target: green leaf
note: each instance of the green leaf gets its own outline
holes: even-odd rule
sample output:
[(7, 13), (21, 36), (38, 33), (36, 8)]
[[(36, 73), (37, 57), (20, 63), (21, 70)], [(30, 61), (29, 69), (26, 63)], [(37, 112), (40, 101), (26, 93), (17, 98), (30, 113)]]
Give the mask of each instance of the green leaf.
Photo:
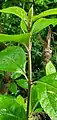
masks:
[(24, 109), (23, 106), (19, 105), (13, 97), (2, 95), (0, 95), (0, 120), (26, 120), (26, 114)]
[(43, 109), (41, 108), (37, 108), (34, 112), (34, 113), (38, 113), (43, 112)]
[(56, 72), (56, 70), (54, 66), (50, 60), (46, 65), (46, 75), (48, 75)]
[(31, 30), (32, 34), (33, 34), (37, 33), (45, 28), (50, 25), (50, 24), (55, 25), (57, 24), (57, 19), (56, 18), (52, 19), (48, 19), (42, 18), (38, 20), (33, 24), (32, 31)]
[(25, 89), (28, 89), (28, 84), (26, 80), (24, 79), (18, 79), (20, 80), (16, 80), (17, 84), (21, 87)]
[(12, 79), (16, 79), (20, 77), (22, 75), (18, 72), (20, 71), (14, 71), (16, 72), (12, 73), (11, 77)]
[(9, 91), (16, 95), (17, 91), (17, 85), (13, 82), (12, 82), (8, 84), (8, 87)]
[(37, 93), (35, 86), (33, 86), (31, 92), (31, 110), (34, 111), (37, 106), (39, 102), (38, 100)]
[(18, 103), (23, 106), (26, 111), (27, 111), (27, 104), (24, 99), (20, 94), (19, 97), (18, 95), (16, 99), (17, 103)]
[(38, 15), (33, 16), (33, 21), (35, 21), (40, 18), (43, 17), (45, 17), (49, 15), (56, 15), (57, 13), (57, 8), (52, 8), (54, 9), (45, 10), (47, 11), (42, 12)]
[(41, 105), (45, 112), (49, 115), (52, 120), (56, 120), (57, 118), (57, 73), (56, 73), (46, 76), (39, 80), (39, 81), (36, 86), (37, 96), (38, 94), (38, 99)]
[(20, 95), (18, 96), (17, 96), (16, 100), (20, 105), (24, 105), (24, 98)]
[(14, 35), (12, 35), (0, 34), (0, 42), (5, 42), (12, 41), (22, 43), (28, 44), (29, 39), (30, 35), (30, 33), (25, 33), (27, 34)]
[(22, 74), (24, 73), (22, 72), (25, 72), (26, 56), (24, 50), (22, 48), (18, 46), (11, 46), (9, 47), (4, 50), (0, 52), (0, 70), (13, 72), (16, 71), (17, 71)]
[(13, 14), (21, 18), (22, 20), (27, 21), (27, 14), (24, 9), (23, 9), (19, 7), (15, 6), (13, 7), (9, 7), (4, 9), (0, 9), (0, 12)]
[(28, 32), (27, 27), (24, 21), (22, 19), (21, 21), (21, 28), (23, 32), (24, 33)]

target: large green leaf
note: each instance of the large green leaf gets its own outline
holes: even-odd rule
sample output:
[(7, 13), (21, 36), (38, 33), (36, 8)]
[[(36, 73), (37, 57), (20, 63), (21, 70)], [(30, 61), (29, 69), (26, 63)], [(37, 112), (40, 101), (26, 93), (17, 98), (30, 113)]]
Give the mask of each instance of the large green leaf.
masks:
[(12, 35), (0, 34), (0, 42), (4, 42), (11, 41), (22, 43), (28, 44), (29, 36), (30, 38), (30, 33), (25, 33), (27, 34), (14, 35)]
[(14, 98), (13, 98), (9, 96), (6, 96), (2, 95), (4, 96), (0, 95), (0, 120), (26, 120), (26, 114), (24, 109), (23, 106), (19, 105)]
[(7, 13), (14, 14), (22, 19), (22, 20), (27, 21), (27, 14), (24, 9), (23, 9), (19, 7), (15, 6), (13, 7), (9, 7), (4, 9), (0, 9), (0, 12)]
[(52, 19), (48, 19), (42, 18), (38, 20), (33, 24), (32, 31), (31, 30), (32, 34), (33, 34), (37, 33), (51, 24), (54, 26), (57, 24), (57, 19), (56, 18)]
[(49, 61), (46, 65), (46, 75), (48, 75), (56, 72), (55, 66), (53, 65), (51, 61)]
[(44, 17), (50, 15), (56, 15), (57, 13), (57, 8), (53, 8), (55, 9), (50, 9), (43, 12), (42, 12), (38, 15), (33, 16), (33, 21), (34, 21), (42, 17)]
[(52, 120), (57, 120), (57, 73), (56, 73), (46, 76), (39, 80), (36, 86), (36, 90), (38, 95), (38, 99), (42, 107), (46, 113), (50, 116)]
[(21, 47), (17, 46), (11, 46), (9, 47), (4, 50), (0, 52), (0, 70), (7, 71), (18, 71), (19, 73), (23, 73), (23, 70), (25, 72), (26, 56), (24, 51)]

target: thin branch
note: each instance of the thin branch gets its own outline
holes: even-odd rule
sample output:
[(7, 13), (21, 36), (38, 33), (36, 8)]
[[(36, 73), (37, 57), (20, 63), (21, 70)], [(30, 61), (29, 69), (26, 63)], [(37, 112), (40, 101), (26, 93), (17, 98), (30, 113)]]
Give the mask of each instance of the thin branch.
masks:
[(26, 44), (23, 43), (23, 45), (26, 49), (29, 54), (29, 50)]
[(25, 79), (26, 77), (26, 79), (28, 83), (28, 78), (26, 74), (24, 74)]
[(57, 33), (55, 32), (51, 32), (56, 35), (57, 35)]

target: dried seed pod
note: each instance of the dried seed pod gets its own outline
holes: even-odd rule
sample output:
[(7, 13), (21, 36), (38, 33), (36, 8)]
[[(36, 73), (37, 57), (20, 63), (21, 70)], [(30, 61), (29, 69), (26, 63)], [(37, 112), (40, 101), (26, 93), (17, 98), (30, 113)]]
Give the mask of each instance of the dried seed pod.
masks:
[(49, 28), (46, 40), (45, 44), (44, 55), (44, 59), (45, 63), (48, 63), (51, 58), (52, 54), (52, 50), (50, 46), (51, 38), (51, 31), (50, 26)]

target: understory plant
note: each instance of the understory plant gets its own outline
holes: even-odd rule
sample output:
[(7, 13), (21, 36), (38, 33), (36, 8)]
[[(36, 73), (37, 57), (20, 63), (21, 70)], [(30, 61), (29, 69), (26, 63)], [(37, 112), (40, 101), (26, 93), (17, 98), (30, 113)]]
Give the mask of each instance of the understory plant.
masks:
[[(13, 14), (21, 18), (21, 22), (20, 25), (23, 32), (22, 34), (14, 35), (0, 34), (0, 42), (10, 42), (10, 41), (19, 43), (18, 46), (10, 46), (0, 52), (0, 69), (1, 71), (12, 72), (12, 74), (11, 76), (13, 80), (9, 85), (9, 89), (15, 93), (16, 95), (17, 87), (17, 86), (18, 85), (25, 89), (28, 89), (28, 96), (25, 103), (24, 104), (24, 100), (20, 95), (16, 98), (8, 95), (0, 95), (0, 120), (33, 120), (33, 114), (36, 112), (43, 112), (43, 110), (49, 115), (52, 120), (57, 120), (57, 74), (56, 70), (51, 61), (48, 62), (46, 66), (46, 76), (37, 81), (33, 81), (32, 78), (32, 63), (31, 58), (32, 40), (32, 36), (36, 34), (46, 27), (50, 25), (51, 23), (54, 27), (57, 23), (57, 18), (43, 18), (50, 15), (54, 15), (57, 14), (57, 8), (51, 9), (43, 12), (38, 15), (33, 16), (33, 6), (32, 6), (27, 14), (25, 10), (19, 7), (15, 6), (14, 7), (10, 7), (0, 10), (0, 12), (1, 12), (9, 14)], [(24, 45), (26, 52), (24, 51), (23, 47), (19, 47), (21, 46), (20, 44)], [(26, 73), (26, 65), (28, 65), (28, 70)], [(24, 76), (22, 80), (21, 77), (22, 74)], [(38, 106), (39, 102), (41, 106), (39, 108)], [(17, 85), (15, 84), (17, 83)]]

